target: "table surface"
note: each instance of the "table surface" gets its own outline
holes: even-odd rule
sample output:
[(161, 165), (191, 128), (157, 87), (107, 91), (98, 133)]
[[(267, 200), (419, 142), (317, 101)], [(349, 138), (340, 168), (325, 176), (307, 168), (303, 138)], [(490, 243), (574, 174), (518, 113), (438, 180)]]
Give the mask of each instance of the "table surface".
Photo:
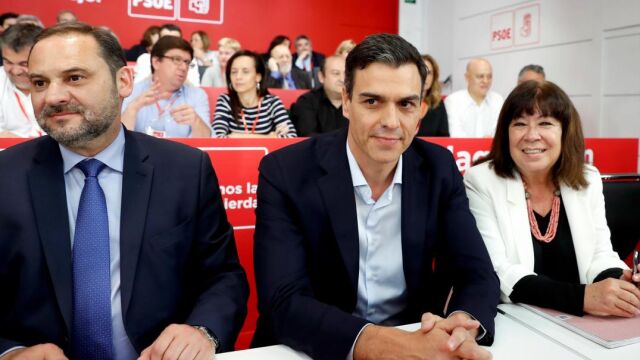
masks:
[[(578, 359), (582, 360), (589, 359), (574, 351), (562, 345), (553, 339), (538, 333), (511, 317), (498, 313), (496, 320), (496, 337), (493, 345), (486, 348), (492, 352), (494, 360), (506, 360), (518, 358), (520, 360), (537, 360), (547, 358), (569, 360)], [(284, 345), (275, 345), (266, 347), (219, 354), (215, 359), (222, 360), (305, 360), (311, 358)], [(399, 328), (410, 331), (417, 329), (420, 324), (410, 324)]]
[(592, 360), (623, 360), (640, 359), (640, 343), (632, 344), (616, 348), (608, 349), (546, 318), (518, 305), (512, 304), (502, 304), (497, 307), (505, 316), (510, 318), (540, 335), (549, 339), (580, 355), (582, 358)]

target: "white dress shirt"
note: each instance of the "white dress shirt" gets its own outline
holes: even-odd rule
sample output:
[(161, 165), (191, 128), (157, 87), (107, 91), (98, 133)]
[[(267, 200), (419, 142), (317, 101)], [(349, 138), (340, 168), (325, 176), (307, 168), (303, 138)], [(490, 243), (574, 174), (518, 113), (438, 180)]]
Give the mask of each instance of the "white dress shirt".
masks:
[(501, 95), (492, 91), (488, 91), (483, 101), (478, 105), (466, 89), (455, 92), (447, 97), (444, 101), (448, 117), (450, 136), (460, 138), (470, 138), (493, 137), (494, 135), (498, 117), (504, 101)]
[(34, 137), (41, 136), (43, 132), (37, 123), (32, 104), (30, 94), (28, 95), (17, 89), (5, 72), (4, 67), (0, 67), (0, 132), (8, 131), (13, 133), (20, 137)]

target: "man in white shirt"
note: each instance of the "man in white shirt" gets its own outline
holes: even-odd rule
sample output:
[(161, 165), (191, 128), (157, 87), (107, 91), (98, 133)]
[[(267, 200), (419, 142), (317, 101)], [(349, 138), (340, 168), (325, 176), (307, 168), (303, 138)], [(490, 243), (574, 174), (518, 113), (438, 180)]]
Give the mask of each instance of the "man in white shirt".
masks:
[(30, 93), (31, 85), (28, 74), (27, 63), (29, 52), (34, 42), (35, 37), (41, 32), (42, 28), (31, 24), (17, 24), (6, 30), (2, 35), (2, 46), (3, 70), (0, 70), (0, 137), (34, 137), (39, 136), (43, 133), (37, 123), (32, 106)]
[(469, 61), (467, 65), (465, 76), (468, 85), (467, 89), (457, 91), (445, 98), (445, 105), (449, 121), (450, 137), (476, 138), (481, 137), (493, 137), (499, 113), (504, 101), (502, 96), (490, 90), (492, 83), (492, 66), (486, 59), (476, 58)]
[[(140, 55), (136, 61), (136, 64), (134, 68), (134, 82), (138, 83), (147, 79), (152, 75), (151, 53), (145, 53)], [(189, 65), (187, 80), (191, 86), (200, 86), (200, 77), (195, 57)], [(161, 26), (160, 33), (160, 38), (167, 36), (174, 36), (182, 38), (182, 31), (178, 26), (171, 24), (165, 24)]]

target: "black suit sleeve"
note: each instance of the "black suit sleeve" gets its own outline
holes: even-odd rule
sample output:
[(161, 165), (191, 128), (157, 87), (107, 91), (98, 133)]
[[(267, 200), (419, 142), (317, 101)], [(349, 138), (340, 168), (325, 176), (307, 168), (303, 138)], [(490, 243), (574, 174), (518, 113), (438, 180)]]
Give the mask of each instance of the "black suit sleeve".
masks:
[(292, 199), (285, 190), (287, 182), (286, 176), (277, 162), (277, 158), (268, 155), (261, 161), (258, 191), (258, 206), (256, 210), (256, 224), (254, 250), (254, 260), (258, 298), (258, 305), (261, 317), (267, 317), (271, 326), (270, 331), (278, 341), (298, 350), (306, 353), (315, 359), (344, 359), (348, 353), (360, 330), (367, 322), (315, 298), (308, 269), (307, 251), (313, 251), (308, 248), (293, 210)]
[(197, 224), (193, 252), (194, 256), (191, 276), (194, 283), (201, 284), (195, 291), (199, 293), (196, 297), (195, 303), (187, 319), (186, 324), (204, 326), (211, 330), (220, 340), (220, 351), (231, 351), (246, 316), (246, 305), (249, 291), (247, 279), (244, 271), (239, 262), (238, 256), (233, 234), (233, 229), (227, 220), (220, 193), (217, 179), (210, 161), (206, 154), (202, 152), (200, 186), (198, 190), (200, 195)]
[(310, 96), (303, 95), (291, 106), (291, 118), (297, 130), (298, 136), (311, 136), (318, 133), (318, 121), (317, 117), (319, 109), (318, 108), (318, 103)]

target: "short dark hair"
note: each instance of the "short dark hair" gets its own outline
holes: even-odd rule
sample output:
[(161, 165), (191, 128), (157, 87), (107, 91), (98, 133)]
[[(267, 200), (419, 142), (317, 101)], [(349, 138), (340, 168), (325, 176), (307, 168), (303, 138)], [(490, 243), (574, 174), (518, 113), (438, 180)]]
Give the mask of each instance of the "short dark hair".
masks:
[(356, 70), (362, 70), (372, 63), (382, 63), (390, 66), (397, 67), (406, 64), (415, 64), (420, 74), (421, 84), (420, 95), (422, 99), (424, 85), (427, 75), (427, 69), (420, 54), (414, 46), (400, 36), (393, 34), (382, 33), (367, 36), (364, 40), (350, 51), (346, 59), (345, 72), (345, 88), (348, 94), (349, 98), (351, 98), (354, 85), (355, 74)]
[(239, 113), (242, 108), (237, 91), (233, 88), (231, 80), (231, 69), (234, 61), (238, 58), (243, 56), (248, 57), (253, 59), (255, 66), (256, 73), (261, 75), (261, 79), (257, 93), (258, 97), (263, 97), (269, 93), (266, 84), (266, 80), (267, 76), (266, 71), (266, 67), (260, 55), (259, 54), (249, 50), (239, 50), (232, 55), (229, 59), (225, 70), (225, 74), (227, 81), (227, 88), (230, 101), (231, 110), (233, 119), (239, 122)]
[(2, 34), (0, 38), (0, 43), (4, 46), (9, 48), (15, 52), (19, 52), (26, 48), (32, 48), (37, 36), (41, 33), (43, 29), (36, 25), (26, 23), (24, 24), (17, 24), (10, 27), (5, 31)]
[[(178, 49), (183, 50), (189, 53), (192, 60), (193, 58), (193, 49), (189, 43), (181, 37), (169, 36), (161, 37), (152, 48), (151, 51), (151, 58), (156, 57), (160, 59), (169, 51), (173, 49)], [(153, 65), (151, 64), (152, 73), (154, 72)]]
[(123, 50), (117, 38), (108, 30), (98, 27), (94, 27), (82, 22), (71, 22), (58, 24), (44, 30), (37, 36), (31, 49), (31, 52), (38, 42), (51, 37), (72, 34), (78, 34), (90, 36), (95, 40), (98, 46), (100, 55), (108, 66), (114, 79), (118, 70), (127, 65)]
[(307, 35), (303, 34), (300, 35), (299, 35), (295, 38), (295, 42), (299, 42), (298, 41), (303, 39), (309, 41), (310, 41), (310, 39)]
[(497, 175), (504, 178), (514, 178), (515, 163), (510, 153), (509, 134), (509, 127), (512, 121), (526, 115), (532, 115), (539, 112), (541, 116), (554, 118), (561, 123), (562, 128), (560, 157), (552, 169), (552, 175), (554, 182), (558, 183), (562, 182), (576, 190), (588, 185), (584, 175), (584, 138), (579, 114), (565, 92), (555, 84), (549, 81), (540, 82), (528, 81), (520, 84), (511, 92), (505, 101), (499, 116), (495, 134), (489, 154), (477, 163), (492, 161), (492, 167)]
[(520, 78), (523, 76), (525, 72), (530, 71), (537, 73), (543, 76), (544, 77), (546, 77), (543, 67), (539, 65), (534, 64), (530, 64), (525, 66), (519, 71), (518, 78)]
[(205, 51), (209, 49), (211, 44), (211, 41), (208, 35), (205, 31), (199, 30), (192, 33), (192, 38), (193, 36), (193, 35), (198, 34), (200, 37), (202, 41), (203, 46), (203, 50), (205, 50)]
[(18, 17), (19, 16), (17, 13), (9, 12), (5, 12), (7, 13), (0, 14), (0, 26), (3, 26), (4, 22), (8, 19), (14, 19)]
[(182, 31), (180, 27), (174, 24), (166, 23), (168, 24), (164, 24), (160, 27), (160, 31), (164, 30), (173, 31), (178, 31), (181, 35), (182, 37)]

